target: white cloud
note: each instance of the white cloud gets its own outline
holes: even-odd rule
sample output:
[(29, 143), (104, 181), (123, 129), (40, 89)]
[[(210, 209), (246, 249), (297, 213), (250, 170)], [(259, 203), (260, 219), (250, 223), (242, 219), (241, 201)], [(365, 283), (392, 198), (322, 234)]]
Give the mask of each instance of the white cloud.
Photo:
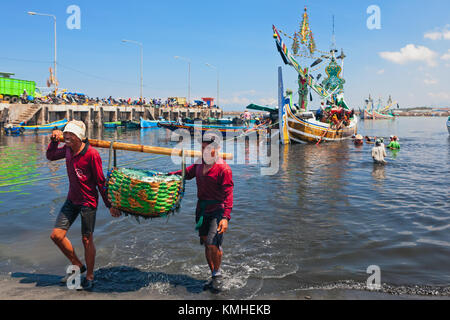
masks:
[(277, 106), (277, 99), (273, 98), (260, 98), (258, 101), (259, 104), (265, 106)]
[(446, 40), (450, 40), (450, 25), (446, 25), (445, 27), (437, 29), (436, 31), (431, 31), (424, 34), (424, 38), (436, 41), (437, 40), (442, 40), (442, 39)]
[(382, 58), (395, 63), (400, 64), (404, 64), (415, 61), (421, 62), (425, 62), (428, 66), (433, 67), (437, 65), (436, 59), (438, 55), (437, 53), (424, 46), (417, 46), (413, 44), (409, 44), (402, 48), (396, 52), (380, 52), (379, 54)]
[(378, 73), (376, 74), (381, 75), (385, 73), (385, 70), (383, 69), (381, 69), (376, 72)]
[(448, 52), (441, 56), (442, 61), (443, 60), (450, 60), (450, 49), (447, 51)]

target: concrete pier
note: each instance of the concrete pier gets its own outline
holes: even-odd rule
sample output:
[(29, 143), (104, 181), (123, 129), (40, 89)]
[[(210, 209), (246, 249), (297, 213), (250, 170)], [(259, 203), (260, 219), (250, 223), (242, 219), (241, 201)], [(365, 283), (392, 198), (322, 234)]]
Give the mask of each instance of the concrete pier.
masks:
[(113, 106), (109, 105), (58, 105), (44, 104), (40, 105), (36, 104), (0, 104), (0, 122), (9, 120), (10, 123), (17, 124), (24, 120), (29, 125), (39, 125), (63, 119), (74, 120), (81, 120), (88, 126), (102, 126), (104, 122), (127, 120), (138, 121), (141, 117), (145, 119), (155, 120), (162, 117), (166, 120), (175, 120), (188, 117), (192, 119), (198, 118), (205, 119), (209, 117), (218, 118), (223, 117), (223, 112), (220, 108), (198, 107), (165, 107), (117, 105)]

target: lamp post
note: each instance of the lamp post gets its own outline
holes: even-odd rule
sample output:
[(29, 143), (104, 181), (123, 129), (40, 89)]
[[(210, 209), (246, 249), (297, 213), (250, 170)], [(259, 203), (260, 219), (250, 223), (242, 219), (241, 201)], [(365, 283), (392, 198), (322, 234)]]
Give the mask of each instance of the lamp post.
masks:
[(185, 61), (188, 62), (188, 107), (190, 104), (190, 75), (191, 65), (191, 61), (188, 59), (183, 57), (177, 56), (173, 57), (176, 59), (180, 59)]
[(140, 100), (142, 104), (143, 102), (143, 44), (139, 42), (132, 40), (127, 40), (125, 39), (121, 41), (125, 43), (127, 42), (136, 44), (140, 46)]
[(52, 17), (54, 20), (54, 80), (53, 82), (55, 91), (55, 95), (56, 97), (57, 87), (57, 46), (56, 27), (56, 16), (51, 14), (40, 13), (34, 12), (29, 11), (28, 14), (30, 15), (45, 16)]
[(208, 63), (206, 63), (206, 65), (214, 69), (216, 69), (217, 73), (217, 107), (219, 107), (219, 69), (216, 67)]

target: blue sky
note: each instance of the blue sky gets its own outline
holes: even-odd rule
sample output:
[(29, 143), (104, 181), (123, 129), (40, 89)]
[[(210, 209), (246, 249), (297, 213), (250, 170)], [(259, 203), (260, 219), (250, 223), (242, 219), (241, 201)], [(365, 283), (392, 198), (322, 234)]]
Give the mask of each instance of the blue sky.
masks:
[[(282, 63), (272, 36), (271, 24), (288, 33), (298, 30), (304, 6), (308, 7), (311, 27), (319, 49), (328, 50), (330, 46), (332, 26), (332, 15), (335, 15), (335, 26), (337, 49), (343, 48), (347, 56), (344, 68), (346, 100), (351, 107), (358, 108), (369, 93), (376, 98), (381, 96), (385, 102), (389, 94), (403, 107), (427, 106), (450, 106), (450, 0), (408, 1), (366, 0), (242, 1), (84, 1), (80, 0), (38, 1), (3, 1), (0, 29), (3, 30), (0, 55), (0, 71), (13, 72), (17, 78), (35, 80), (39, 86), (44, 86), (53, 60), (53, 23), (51, 18), (26, 15), (27, 10), (57, 15), (58, 57), (58, 76), (61, 87), (95, 96), (139, 97), (139, 46), (121, 43), (121, 38), (142, 42), (144, 46), (144, 97), (187, 96), (188, 64), (173, 57), (182, 56), (191, 60), (191, 100), (209, 96), (216, 97), (217, 72), (204, 64), (209, 63), (220, 68), (220, 101), (225, 110), (241, 110), (248, 104), (276, 105), (277, 93), (277, 66), (283, 66), (285, 88), (297, 89), (295, 71)], [(378, 5), (381, 10), (381, 30), (369, 30), (366, 25), (368, 5)], [(72, 4), (81, 8), (81, 30), (69, 30), (65, 24), (70, 15), (65, 11)], [(320, 102), (315, 96), (313, 107)]]

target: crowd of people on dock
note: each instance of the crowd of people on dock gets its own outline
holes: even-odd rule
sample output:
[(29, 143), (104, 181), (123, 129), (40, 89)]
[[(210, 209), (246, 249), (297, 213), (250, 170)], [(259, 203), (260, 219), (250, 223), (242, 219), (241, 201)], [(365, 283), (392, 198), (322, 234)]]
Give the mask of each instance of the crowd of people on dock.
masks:
[[(131, 106), (170, 107), (168, 108), (179, 107), (202, 108), (208, 108), (210, 106), (202, 100), (195, 100), (194, 103), (190, 103), (186, 102), (180, 103), (177, 98), (168, 98), (164, 100), (160, 98), (145, 98), (141, 99), (125, 98), (114, 98), (110, 95), (108, 98), (90, 97), (83, 93), (61, 92), (56, 94), (53, 92), (46, 95), (37, 94), (35, 97), (30, 96), (25, 89), (23, 93), (20, 97), (18, 103), (25, 104), (29, 103), (44, 104), (53, 104), (57, 105), (64, 104), (94, 105)], [(0, 95), (0, 102), (2, 102), (2, 98)]]

